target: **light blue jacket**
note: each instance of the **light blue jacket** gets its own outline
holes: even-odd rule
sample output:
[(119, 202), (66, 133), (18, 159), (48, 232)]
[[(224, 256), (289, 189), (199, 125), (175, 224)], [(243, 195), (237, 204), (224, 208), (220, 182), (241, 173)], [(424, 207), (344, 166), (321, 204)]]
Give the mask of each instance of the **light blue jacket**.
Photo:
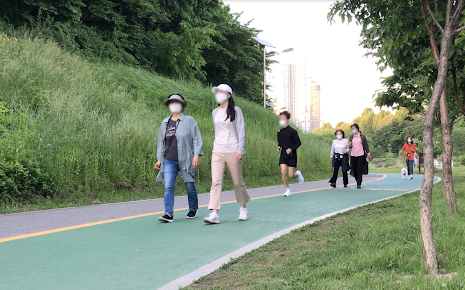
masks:
[[(179, 175), (183, 178), (184, 182), (194, 182), (195, 174), (195, 170), (193, 167), (192, 160), (195, 154), (203, 155), (203, 146), (201, 134), (198, 125), (193, 117), (182, 114), (179, 118), (176, 133), (178, 149), (178, 158), (180, 169)], [(164, 119), (162, 122), (159, 130), (157, 148), (157, 158), (161, 163), (161, 167), (156, 180), (158, 182), (162, 181), (163, 177), (163, 167), (165, 151), (165, 137), (166, 129), (171, 116)]]

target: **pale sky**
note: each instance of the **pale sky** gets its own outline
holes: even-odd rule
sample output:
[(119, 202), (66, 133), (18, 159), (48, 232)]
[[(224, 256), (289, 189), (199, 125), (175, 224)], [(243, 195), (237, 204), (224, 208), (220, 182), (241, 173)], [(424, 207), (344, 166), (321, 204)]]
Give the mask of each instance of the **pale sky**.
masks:
[(329, 122), (334, 126), (340, 121), (349, 122), (362, 113), (364, 108), (371, 107), (378, 112), (374, 105), (372, 97), (375, 92), (382, 88), (381, 78), (389, 75), (389, 72), (379, 73), (374, 59), (364, 57), (366, 50), (358, 45), (360, 38), (360, 32), (361, 28), (354, 23), (344, 24), (337, 18), (335, 23), (330, 25), (327, 20), (327, 14), (333, 1), (323, 1), (303, 0), (299, 1), (285, 0), (278, 1), (252, 0), (224, 0), (223, 2), (231, 7), (231, 12), (243, 12), (240, 22), (245, 22), (253, 19), (251, 26), (264, 31), (257, 36), (266, 40), (278, 48), (272, 50), (279, 51), (289, 48), (294, 48), (295, 52), (289, 52), (281, 56), (294, 54), (295, 58), (306, 58), (307, 74), (320, 83), (321, 87), (321, 121)]

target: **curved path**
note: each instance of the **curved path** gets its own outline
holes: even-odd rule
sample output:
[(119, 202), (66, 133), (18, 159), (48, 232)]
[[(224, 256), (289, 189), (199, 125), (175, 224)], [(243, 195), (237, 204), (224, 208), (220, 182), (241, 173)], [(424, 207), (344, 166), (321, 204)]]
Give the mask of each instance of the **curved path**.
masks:
[[(0, 215), (0, 289), (175, 289), (211, 272), (232, 257), (238, 256), (293, 229), (315, 220), (365, 204), (396, 196), (420, 188), (422, 177), (417, 175), (414, 180), (402, 180), (399, 174), (372, 174), (365, 177), (363, 189), (357, 191), (352, 184), (347, 188), (330, 189), (326, 180), (290, 186), (295, 194), (288, 198), (281, 197), (283, 186), (252, 189), (248, 191), (253, 199), (248, 205), (249, 221), (237, 222), (238, 208), (232, 191), (224, 194), (220, 225), (205, 225), (202, 217), (209, 215), (205, 205), (199, 209), (198, 218), (191, 220), (184, 219), (187, 201), (185, 196), (176, 197), (175, 223), (163, 224), (157, 221), (158, 215), (163, 212), (163, 200), (161, 199), (70, 208), (4, 215)], [(208, 194), (199, 195), (199, 204), (207, 204)]]

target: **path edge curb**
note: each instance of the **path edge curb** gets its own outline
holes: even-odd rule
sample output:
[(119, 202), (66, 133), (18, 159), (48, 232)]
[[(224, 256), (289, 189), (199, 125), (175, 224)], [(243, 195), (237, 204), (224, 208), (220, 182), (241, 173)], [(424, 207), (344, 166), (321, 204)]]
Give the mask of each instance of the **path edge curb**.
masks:
[[(258, 248), (292, 231), (336, 215), (342, 213), (343, 213), (362, 207), (398, 197), (407, 194), (415, 192), (422, 189), (419, 188), (390, 197), (381, 199), (371, 202), (347, 208), (337, 211), (318, 217), (309, 220), (284, 229), (260, 239), (223, 256), (222, 257), (203, 266), (157, 289), (160, 290), (176, 290), (188, 286), (202, 277), (210, 274), (225, 264), (228, 264), (231, 260), (242, 256), (249, 252)], [(441, 178), (435, 176), (436, 180), (433, 185), (441, 182)]]

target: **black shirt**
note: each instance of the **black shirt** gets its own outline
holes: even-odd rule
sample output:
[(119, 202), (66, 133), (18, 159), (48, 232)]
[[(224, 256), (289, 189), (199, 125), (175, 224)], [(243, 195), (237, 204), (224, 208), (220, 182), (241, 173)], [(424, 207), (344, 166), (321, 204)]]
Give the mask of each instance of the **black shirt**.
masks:
[[(281, 147), (281, 158), (292, 158), (297, 157), (297, 148), (300, 147), (301, 143), (300, 139), (298, 135), (297, 131), (289, 126), (286, 127), (279, 130), (277, 134), (278, 140), (278, 146)], [(291, 154), (287, 154), (286, 150), (289, 148), (292, 150)]]
[(169, 119), (166, 130), (165, 135), (165, 159), (167, 160), (178, 161), (178, 153), (177, 142), (176, 133), (177, 125), (177, 121), (173, 121), (172, 119)]

